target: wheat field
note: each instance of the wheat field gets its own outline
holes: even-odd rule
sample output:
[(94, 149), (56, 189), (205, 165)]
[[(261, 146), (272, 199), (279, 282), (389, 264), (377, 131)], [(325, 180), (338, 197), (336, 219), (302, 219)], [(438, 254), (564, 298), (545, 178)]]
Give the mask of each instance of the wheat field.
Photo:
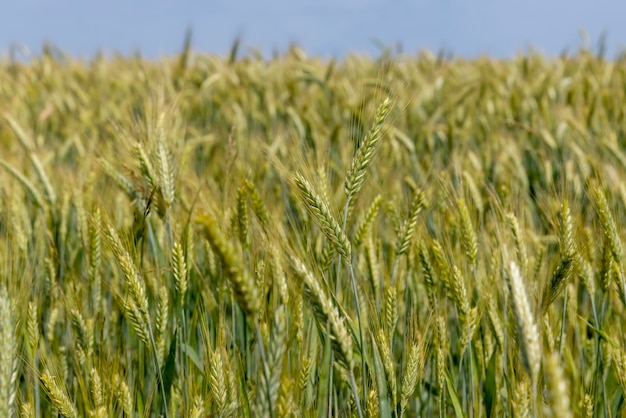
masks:
[(178, 56), (157, 61), (129, 55), (78, 60), (50, 47), (28, 63), (0, 60), (0, 416), (39, 417), (331, 417), (617, 417), (626, 414), (626, 269), (622, 242), (626, 220), (626, 60), (608, 60), (587, 50), (553, 59), (530, 53), (509, 60), (448, 58), (424, 52), (417, 56), (348, 57), (338, 61), (309, 57), (297, 47), (269, 60), (253, 53), (240, 58), (235, 45), (230, 56), (195, 55), (186, 47)]

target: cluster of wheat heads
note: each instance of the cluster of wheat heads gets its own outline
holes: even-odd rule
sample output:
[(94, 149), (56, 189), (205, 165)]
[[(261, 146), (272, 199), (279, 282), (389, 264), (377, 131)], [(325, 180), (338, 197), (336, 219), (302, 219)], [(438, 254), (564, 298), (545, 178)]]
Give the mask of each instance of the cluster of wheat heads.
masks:
[(0, 357), (0, 416), (374, 416), (397, 417), (428, 416), (618, 416), (625, 411), (626, 343), (623, 339), (626, 293), (622, 224), (626, 221), (625, 70), (622, 60), (607, 61), (586, 51), (552, 60), (530, 54), (508, 61), (447, 59), (426, 54), (373, 60), (352, 56), (340, 62), (309, 58), (298, 48), (268, 61), (254, 55), (240, 59), (235, 48), (228, 57), (182, 55), (159, 62), (120, 57), (76, 61), (51, 48), (29, 63), (0, 61)]

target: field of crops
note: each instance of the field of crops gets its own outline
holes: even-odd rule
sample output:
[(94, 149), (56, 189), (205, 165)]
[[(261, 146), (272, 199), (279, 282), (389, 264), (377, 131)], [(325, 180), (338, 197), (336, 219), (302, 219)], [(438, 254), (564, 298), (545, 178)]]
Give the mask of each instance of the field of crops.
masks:
[(130, 56), (75, 60), (50, 48), (29, 63), (0, 61), (0, 416), (131, 417), (258, 417), (373, 417), (620, 416), (626, 412), (626, 265), (624, 248), (626, 213), (626, 61), (602, 59), (588, 51), (552, 59), (531, 54), (504, 61), (485, 58), (462, 60), (427, 54), (369, 59), (352, 56), (338, 62), (313, 58), (296, 48), (270, 60), (257, 56), (194, 56), (186, 48), (179, 56), (157, 62)]

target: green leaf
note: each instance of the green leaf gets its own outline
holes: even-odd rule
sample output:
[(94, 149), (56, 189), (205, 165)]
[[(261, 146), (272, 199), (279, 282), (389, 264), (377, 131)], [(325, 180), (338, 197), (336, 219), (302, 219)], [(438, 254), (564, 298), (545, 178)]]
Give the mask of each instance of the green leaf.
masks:
[(455, 416), (458, 418), (465, 418), (456, 390), (448, 371), (446, 371), (445, 377), (448, 391), (450, 399), (455, 412)]
[[(328, 401), (330, 386), (331, 352), (332, 354), (330, 337), (324, 339), (324, 349), (319, 380), (317, 403), (318, 414), (317, 415), (318, 418), (326, 418), (328, 413)], [(326, 334), (330, 336), (330, 333)]]
[[(239, 399), (241, 404), (240, 409), (240, 413), (242, 417), (247, 418), (251, 417), (250, 405), (248, 395), (248, 388), (246, 378), (244, 373), (238, 373), (239, 379)], [(239, 356), (238, 361), (240, 370), (243, 370), (244, 364)]]
[(375, 378), (379, 402), (379, 417), (391, 418), (391, 408), (388, 395), (387, 386), (387, 380), (385, 372), (378, 350), (376, 343), (373, 340), (372, 345), (374, 347), (373, 354), (373, 360), (375, 372)]
[(495, 409), (495, 403), (497, 398), (496, 393), (497, 390), (496, 385), (496, 360), (497, 350), (494, 350), (492, 354), (486, 371), (485, 386), (485, 401), (486, 415), (488, 418), (492, 416)]
[(183, 343), (182, 346), (182, 352), (186, 354), (187, 356), (203, 375), (204, 375), (204, 367), (201, 360), (200, 359), (194, 348), (188, 345)]
[[(177, 336), (177, 332), (175, 331), (170, 343), (169, 352), (164, 365), (162, 371), (163, 386), (166, 398), (168, 401), (171, 399), (170, 394), (172, 384), (176, 377), (176, 352)], [(169, 404), (165, 407), (169, 408)]]

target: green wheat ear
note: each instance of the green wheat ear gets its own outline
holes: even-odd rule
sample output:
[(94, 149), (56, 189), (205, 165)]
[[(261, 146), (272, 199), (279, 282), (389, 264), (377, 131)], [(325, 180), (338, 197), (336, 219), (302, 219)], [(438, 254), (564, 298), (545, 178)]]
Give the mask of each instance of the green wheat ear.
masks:
[(249, 273), (243, 267), (243, 262), (237, 255), (234, 248), (220, 229), (217, 224), (215, 219), (209, 215), (203, 213), (195, 221), (202, 226), (204, 230), (205, 236), (220, 259), (224, 268), (224, 271), (233, 288), (235, 298), (241, 308), (250, 318), (254, 318), (260, 309), (261, 305), (260, 297), (257, 287)]
[(567, 284), (573, 278), (576, 268), (578, 253), (573, 235), (573, 223), (568, 202), (564, 201), (562, 205), (559, 222), (559, 248), (561, 255), (561, 259), (553, 273), (543, 293), (542, 300), (542, 307), (544, 311), (560, 295)]
[(476, 268), (478, 248), (478, 239), (471, 218), (469, 210), (464, 199), (458, 199), (457, 202), (460, 214), (461, 222), (461, 235), (462, 239), (461, 241), (466, 255), (472, 268)]
[(376, 151), (381, 140), (383, 127), (390, 113), (392, 101), (388, 96), (379, 106), (374, 117), (374, 121), (360, 146), (357, 150), (350, 167), (346, 174), (344, 189), (346, 194), (347, 208), (347, 214), (351, 211), (354, 206), (357, 197), (364, 183), (368, 169), (372, 162)]
[(310, 183), (299, 173), (295, 176), (295, 182), (308, 209), (314, 216), (320, 225), (324, 233), (331, 242), (336, 248), (339, 253), (344, 257), (346, 261), (350, 261), (351, 247), (350, 242), (339, 224), (331, 212), (328, 205), (316, 191)]

